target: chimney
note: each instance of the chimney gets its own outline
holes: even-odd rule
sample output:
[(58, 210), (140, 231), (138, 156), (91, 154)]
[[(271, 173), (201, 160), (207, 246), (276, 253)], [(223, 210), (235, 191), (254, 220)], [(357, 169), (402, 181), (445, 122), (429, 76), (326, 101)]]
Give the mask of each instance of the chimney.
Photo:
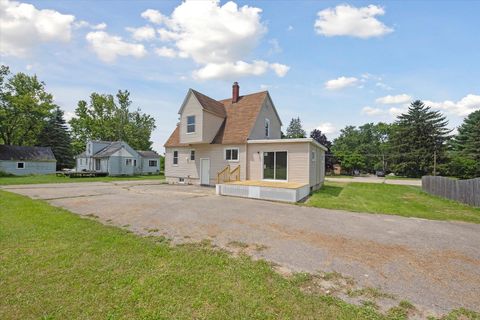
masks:
[(239, 95), (239, 87), (238, 82), (234, 82), (232, 88), (232, 103), (236, 103), (238, 101)]

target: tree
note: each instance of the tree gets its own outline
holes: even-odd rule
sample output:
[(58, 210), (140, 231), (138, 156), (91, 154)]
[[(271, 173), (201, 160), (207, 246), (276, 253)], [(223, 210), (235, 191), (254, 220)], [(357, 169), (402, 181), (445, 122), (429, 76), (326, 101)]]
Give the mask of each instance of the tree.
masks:
[(325, 166), (327, 171), (332, 171), (333, 169), (334, 162), (333, 155), (331, 151), (332, 144), (322, 132), (318, 129), (313, 129), (310, 134), (310, 138), (312, 138), (327, 148), (327, 150), (325, 153)]
[(301, 121), (299, 117), (295, 118), (292, 118), (292, 119), (287, 129), (286, 134), (286, 138), (290, 139), (297, 138), (304, 138), (306, 137), (306, 133), (302, 126)]
[(29, 76), (23, 73), (18, 73), (10, 77), (10, 69), (6, 66), (2, 65), (0, 68), (0, 143), (11, 145), (35, 145), (38, 135), (47, 121), (51, 111), (55, 108), (53, 101), (53, 96), (45, 91), (45, 84), (38, 80), (36, 76)]
[(57, 106), (53, 113), (50, 116), (48, 121), (39, 135), (37, 141), (37, 146), (47, 146), (51, 147), (57, 161), (57, 170), (60, 170), (64, 168), (70, 168), (74, 165), (72, 145), (71, 144), (71, 138), (64, 117), (63, 111)]
[(421, 101), (417, 100), (412, 103), (408, 109), (407, 113), (399, 115), (395, 124), (395, 129), (392, 138), (392, 151), (395, 155), (395, 159), (394, 170), (396, 174), (411, 177), (420, 177), (424, 175), (434, 173), (438, 166), (446, 162), (446, 143), (450, 138), (449, 133), (452, 131), (447, 128), (448, 122), (444, 116), (438, 111), (433, 111)]
[(83, 151), (88, 140), (102, 140), (113, 141), (122, 140), (128, 143), (132, 148), (142, 150), (150, 150), (152, 143), (150, 140), (152, 131), (155, 129), (155, 119), (149, 115), (142, 113), (139, 108), (134, 111), (130, 111), (131, 101), (129, 92), (119, 90), (116, 96), (116, 101), (112, 95), (93, 93), (91, 94), (89, 104), (83, 100), (79, 101), (78, 105), (75, 111), (75, 117), (69, 121), (72, 129), (73, 145), (75, 153)]
[(389, 146), (389, 140), (392, 129), (392, 125), (380, 122), (376, 124), (372, 123), (368, 123), (358, 127), (352, 126), (348, 126), (341, 130), (340, 136), (334, 140), (332, 148), (333, 153), (341, 164), (343, 169), (348, 171), (356, 169), (368, 172), (374, 172), (377, 170), (388, 170), (387, 161)]
[(451, 152), (450, 154), (451, 160), (448, 166), (449, 170), (449, 174), (462, 178), (467, 178), (480, 177), (480, 109), (469, 114), (462, 124), (458, 129), (458, 133), (451, 142)]

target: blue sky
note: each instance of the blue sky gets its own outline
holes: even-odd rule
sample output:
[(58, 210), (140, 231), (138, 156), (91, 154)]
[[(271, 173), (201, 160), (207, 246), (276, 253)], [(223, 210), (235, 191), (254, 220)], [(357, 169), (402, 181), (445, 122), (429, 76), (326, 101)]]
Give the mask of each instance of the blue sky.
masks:
[(391, 121), (414, 99), (421, 99), (447, 115), (452, 128), (457, 127), (468, 113), (480, 108), (480, 18), (480, 1), (385, 1), (381, 2), (287, 1), (190, 2), (170, 1), (3, 1), (0, 5), (0, 44), (1, 62), (10, 66), (13, 72), (35, 73), (44, 81), (57, 102), (71, 117), (79, 99), (87, 99), (91, 92), (114, 93), (119, 89), (128, 89), (132, 95), (133, 105), (154, 116), (157, 127), (152, 137), (155, 151), (163, 152), (163, 145), (177, 122), (177, 112), (188, 89), (193, 88), (217, 99), (230, 97), (232, 81), (239, 81), (241, 94), (269, 90), (286, 128), (290, 119), (299, 115), (306, 130), (320, 128), (332, 139), (345, 125), (360, 125), (367, 122)]

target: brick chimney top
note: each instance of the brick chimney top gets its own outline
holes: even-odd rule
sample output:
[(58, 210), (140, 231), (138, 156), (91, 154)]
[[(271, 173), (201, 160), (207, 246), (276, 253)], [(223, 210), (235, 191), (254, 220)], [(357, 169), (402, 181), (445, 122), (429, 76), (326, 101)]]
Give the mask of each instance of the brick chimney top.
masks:
[(234, 82), (232, 88), (232, 103), (236, 103), (238, 101), (239, 97), (239, 87), (238, 82)]

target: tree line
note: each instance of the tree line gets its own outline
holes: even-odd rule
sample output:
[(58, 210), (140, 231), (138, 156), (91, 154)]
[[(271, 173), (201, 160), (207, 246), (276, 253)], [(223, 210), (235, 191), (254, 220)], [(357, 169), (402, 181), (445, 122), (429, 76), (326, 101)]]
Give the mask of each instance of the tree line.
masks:
[(0, 69), (0, 144), (23, 146), (50, 146), (57, 160), (57, 170), (74, 167), (74, 155), (84, 152), (87, 140), (101, 140), (112, 141), (123, 140), (136, 150), (151, 150), (152, 145), (151, 136), (152, 132), (155, 128), (155, 121), (153, 117), (142, 112), (139, 108), (131, 110), (132, 103), (129, 92), (120, 90), (116, 95), (92, 93), (88, 101), (80, 100), (75, 110), (75, 116), (67, 124), (62, 108), (54, 103), (53, 95), (47, 92), (45, 83), (39, 80), (36, 75), (31, 76), (20, 72), (15, 74), (11, 73), (8, 66), (2, 65)]
[[(418, 99), (411, 103), (407, 111), (397, 117), (393, 123), (369, 123), (359, 126), (347, 126), (340, 131), (340, 135), (331, 142), (317, 128), (311, 132), (310, 136), (327, 147), (326, 160), (326, 169), (332, 172), (334, 164), (339, 164), (345, 173), (351, 174), (355, 171), (374, 173), (379, 170), (401, 176), (418, 178), (424, 175), (440, 175), (464, 178), (480, 177), (480, 110), (475, 111), (468, 115), (458, 129), (458, 133), (452, 135), (452, 130), (448, 128), (448, 122), (441, 112), (433, 110)], [(299, 118), (293, 118), (283, 138), (299, 138), (306, 137), (306, 133), (302, 126)]]

